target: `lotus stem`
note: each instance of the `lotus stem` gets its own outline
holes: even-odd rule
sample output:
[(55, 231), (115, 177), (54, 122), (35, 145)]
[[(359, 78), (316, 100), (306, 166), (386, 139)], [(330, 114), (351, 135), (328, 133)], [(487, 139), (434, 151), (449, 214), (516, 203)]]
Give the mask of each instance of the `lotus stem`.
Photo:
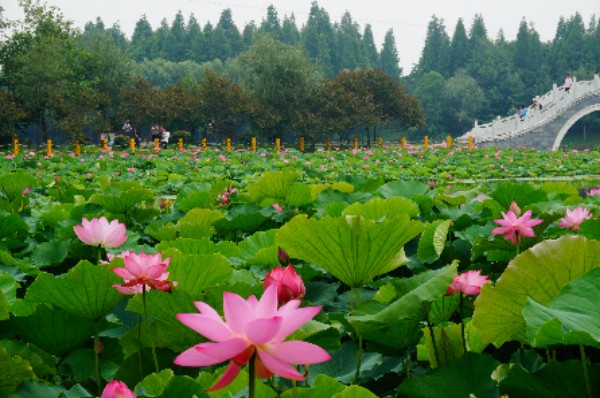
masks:
[(436, 367), (439, 367), (440, 365), (438, 357), (436, 340), (432, 324), (428, 321), (427, 320), (427, 324), (431, 337), (432, 341), (434, 358), (436, 365)]
[(256, 352), (254, 352), (251, 357), (249, 363), (248, 371), (249, 377), (249, 381), (248, 385), (249, 393), (248, 398), (255, 398), (255, 366)]
[(580, 344), (579, 346), (580, 350), (581, 359), (583, 368), (583, 372), (587, 394), (589, 398), (593, 398), (592, 390), (590, 382), (588, 365), (587, 363), (587, 359), (584, 346)]
[(463, 292), (459, 292), (459, 306), (461, 326), (461, 331), (462, 343), (463, 349), (465, 353), (467, 352), (466, 341), (465, 327), (463, 315), (463, 301), (464, 297), (463, 296)]
[(99, 335), (99, 327), (100, 319), (96, 320), (94, 340), (95, 367), (96, 381), (98, 393), (99, 396), (102, 392), (101, 364), (100, 362), (99, 351), (100, 344)]
[[(152, 329), (149, 323), (148, 322), (149, 331), (148, 333), (150, 338), (152, 355), (156, 373), (160, 372), (159, 371), (159, 367), (157, 358), (156, 353)], [(143, 289), (142, 290), (143, 308), (144, 312), (144, 317), (147, 323), (148, 321), (147, 311), (146, 298), (146, 284), (142, 285)]]
[[(357, 332), (358, 340), (358, 351), (357, 355), (355, 375), (354, 379), (353, 384), (358, 384), (360, 375), (361, 361), (362, 363), (363, 342), (362, 335)], [(351, 288), (351, 294), (355, 291), (355, 297), (356, 301), (355, 310), (360, 304), (361, 299), (360, 294), (360, 288)], [(352, 300), (349, 301), (352, 303)]]

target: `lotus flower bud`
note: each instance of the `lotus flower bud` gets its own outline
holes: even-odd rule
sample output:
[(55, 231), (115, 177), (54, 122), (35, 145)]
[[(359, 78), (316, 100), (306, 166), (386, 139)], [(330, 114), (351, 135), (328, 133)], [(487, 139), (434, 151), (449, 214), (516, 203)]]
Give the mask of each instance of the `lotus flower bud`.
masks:
[(286, 266), (290, 264), (290, 258), (286, 251), (280, 247), (278, 247), (278, 260), (281, 265), (282, 266)]
[(278, 266), (266, 275), (263, 285), (265, 290), (272, 285), (277, 285), (278, 305), (282, 305), (293, 299), (297, 299), (301, 300), (305, 294), (305, 287), (301, 277), (297, 275), (293, 266), (289, 264), (285, 269)]

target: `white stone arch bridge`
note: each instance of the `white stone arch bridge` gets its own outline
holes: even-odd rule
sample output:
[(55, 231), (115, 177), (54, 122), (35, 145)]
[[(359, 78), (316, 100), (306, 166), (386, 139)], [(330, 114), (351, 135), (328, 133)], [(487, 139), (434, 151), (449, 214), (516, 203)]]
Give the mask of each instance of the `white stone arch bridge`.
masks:
[(467, 142), (469, 135), (473, 137), (474, 143), (479, 146), (520, 146), (557, 149), (570, 128), (580, 119), (589, 114), (600, 110), (600, 78), (597, 73), (591, 81), (574, 81), (572, 88), (569, 92), (565, 92), (563, 87), (559, 87), (555, 84), (552, 90), (537, 99), (542, 106), (542, 110), (535, 110), (530, 106), (524, 121), (515, 115), (503, 118), (499, 116), (492, 122), (480, 125), (476, 121), (473, 129), (456, 140), (460, 142)]

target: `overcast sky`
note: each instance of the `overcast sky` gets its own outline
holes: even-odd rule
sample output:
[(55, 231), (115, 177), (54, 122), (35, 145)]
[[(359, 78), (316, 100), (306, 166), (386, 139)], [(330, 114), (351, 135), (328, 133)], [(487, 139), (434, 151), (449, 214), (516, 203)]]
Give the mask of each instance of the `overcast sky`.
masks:
[[(533, 23), (543, 42), (552, 40), (560, 17), (569, 18), (577, 12), (581, 14), (587, 27), (593, 14), (600, 18), (600, 0), (419, 0), (413, 1), (389, 0), (319, 0), (318, 5), (327, 11), (333, 23), (338, 22), (345, 11), (349, 11), (355, 22), (359, 24), (362, 31), (367, 23), (372, 26), (376, 44), (381, 47), (386, 31), (393, 28), (403, 73), (407, 74), (418, 61), (424, 44), (427, 26), (433, 15), (443, 19), (450, 38), (459, 17), (463, 19), (468, 30), (475, 15), (481, 13), (491, 38), (495, 39), (501, 28), (507, 40), (514, 40), (521, 20)], [(72, 20), (77, 27), (83, 28), (86, 22), (101, 18), (108, 27), (117, 22), (126, 35), (130, 37), (138, 20), (145, 14), (155, 30), (164, 17), (171, 23), (176, 13), (181, 10), (186, 21), (192, 12), (202, 26), (208, 21), (215, 25), (224, 9), (230, 8), (235, 22), (241, 32), (247, 22), (252, 21), (259, 25), (266, 14), (267, 6), (274, 5), (281, 21), (285, 15), (294, 14), (299, 28), (305, 23), (313, 0), (231, 0), (227, 1), (177, 0), (47, 0), (46, 4), (56, 6), (62, 11), (66, 19)], [(23, 17), (17, 0), (0, 0), (0, 5), (5, 9), (3, 17), (11, 19)]]

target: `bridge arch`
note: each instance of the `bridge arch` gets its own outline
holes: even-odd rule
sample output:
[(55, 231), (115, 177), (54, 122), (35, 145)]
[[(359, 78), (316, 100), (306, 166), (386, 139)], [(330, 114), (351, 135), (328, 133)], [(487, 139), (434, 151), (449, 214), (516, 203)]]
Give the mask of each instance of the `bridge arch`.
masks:
[(572, 126), (579, 120), (585, 116), (592, 113), (600, 110), (600, 103), (595, 103), (597, 104), (592, 104), (578, 111), (569, 118), (563, 125), (559, 131), (556, 137), (552, 146), (552, 150), (557, 150), (559, 147), (564, 137)]

